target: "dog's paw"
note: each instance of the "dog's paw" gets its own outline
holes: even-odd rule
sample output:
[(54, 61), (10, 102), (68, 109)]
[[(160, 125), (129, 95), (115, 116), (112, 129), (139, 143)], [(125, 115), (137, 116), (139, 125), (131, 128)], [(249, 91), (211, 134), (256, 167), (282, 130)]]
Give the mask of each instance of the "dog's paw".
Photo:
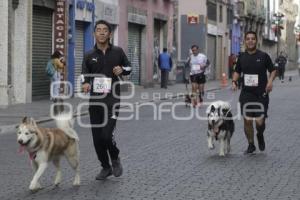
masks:
[(227, 153), (230, 153), (231, 149), (230, 147), (227, 147)]
[(73, 186), (79, 186), (80, 184), (80, 179), (79, 175), (76, 175), (76, 176), (73, 182)]
[(220, 156), (224, 157), (225, 155), (225, 153), (224, 152), (220, 152), (219, 155)]
[(54, 181), (54, 185), (57, 186), (60, 184), (61, 180), (61, 174), (59, 171), (56, 176)]
[(215, 148), (214, 144), (208, 144), (208, 148), (211, 150)]
[(55, 181), (54, 184), (57, 188), (58, 187), (60, 183), (60, 181)]
[(34, 183), (32, 182), (29, 187), (29, 189), (31, 192), (35, 192), (43, 188), (42, 187), (40, 184), (41, 183), (36, 182), (38, 183)]

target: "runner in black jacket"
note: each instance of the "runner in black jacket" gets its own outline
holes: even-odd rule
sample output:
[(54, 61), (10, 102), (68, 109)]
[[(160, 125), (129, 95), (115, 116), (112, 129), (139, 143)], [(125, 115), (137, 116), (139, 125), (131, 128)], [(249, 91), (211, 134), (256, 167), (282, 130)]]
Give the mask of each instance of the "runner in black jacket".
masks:
[[(256, 125), (258, 145), (260, 150), (264, 151), (265, 147), (265, 143), (263, 134), (265, 129), (265, 118), (267, 117), (267, 113), (269, 101), (269, 94), (272, 90), (272, 83), (276, 75), (276, 71), (273, 66), (272, 61), (268, 54), (257, 49), (256, 48), (257, 40), (257, 36), (255, 32), (250, 31), (245, 34), (245, 38), (246, 52), (242, 53), (238, 58), (235, 70), (233, 77), (232, 86), (233, 90), (237, 90), (237, 81), (241, 73), (243, 73), (243, 81), (242, 88), (239, 101), (241, 105), (241, 109), (244, 119), (244, 130), (249, 144), (247, 149), (244, 153), (253, 153), (256, 149), (254, 142), (254, 135), (253, 120), (255, 120)], [(268, 79), (267, 72), (268, 70), (270, 74)]]
[[(85, 55), (82, 65), (82, 74), (84, 75), (83, 90), (86, 93), (90, 92), (90, 103), (89, 108), (90, 120), (92, 127), (92, 132), (94, 145), (98, 158), (101, 163), (103, 169), (101, 171), (96, 177), (97, 180), (102, 180), (113, 174), (114, 176), (118, 177), (122, 175), (123, 169), (120, 160), (119, 151), (114, 140), (113, 134), (116, 124), (120, 99), (120, 87), (119, 80), (121, 75), (128, 75), (131, 71), (130, 63), (122, 49), (112, 45), (109, 42), (111, 35), (111, 27), (109, 23), (103, 20), (95, 22), (94, 35), (96, 42), (95, 47)], [(112, 163), (109, 163), (109, 155)]]

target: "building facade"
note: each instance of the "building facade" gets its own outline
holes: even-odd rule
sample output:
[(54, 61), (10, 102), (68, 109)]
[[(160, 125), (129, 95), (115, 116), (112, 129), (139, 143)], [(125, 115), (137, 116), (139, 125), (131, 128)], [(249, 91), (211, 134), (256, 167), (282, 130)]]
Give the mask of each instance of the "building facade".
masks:
[[(243, 38), (245, 32), (250, 31), (254, 31), (257, 33), (258, 39), (258, 48), (261, 48), (263, 40), (263, 35), (265, 26), (264, 25), (266, 20), (266, 16), (265, 1), (263, 0), (239, 0), (237, 3), (238, 8), (238, 12), (237, 13), (240, 20), (242, 37), (240, 38)], [(244, 46), (242, 42), (241, 49), (243, 52), (244, 50)], [(243, 40), (240, 41), (243, 42)]]
[(299, 2), (294, 2), (294, 0), (280, 0), (279, 3), (279, 12), (284, 13), (283, 24), (283, 29), (281, 33), (279, 47), (279, 52), (283, 52), (288, 56), (288, 60), (287, 69), (294, 69), (297, 67), (298, 53), (298, 48), (294, 31), (294, 27), (295, 27), (297, 21), (297, 17), (299, 14), (299, 8), (297, 4)]
[[(3, 45), (1, 55), (5, 55), (1, 65), (1, 85), (3, 86), (0, 90), (0, 106), (6, 106), (11, 104), (24, 103), (28, 103), (35, 99), (49, 97), (50, 91), (50, 82), (45, 72), (45, 66), (53, 51), (54, 37), (54, 19), (56, 19), (54, 12), (58, 1), (46, 0), (33, 0), (23, 1), (13, 0), (11, 1), (1, 1), (2, 6), (0, 6), (1, 19), (5, 22), (4, 25), (1, 42)], [(63, 48), (66, 48), (65, 42), (65, 38), (58, 41), (62, 43)], [(61, 31), (65, 33), (65, 27), (61, 25)], [(61, 9), (65, 13), (65, 8)]]
[[(39, 62), (38, 55), (32, 49), (37, 45), (32, 43), (33, 39), (41, 37), (41, 26), (32, 20), (33, 15), (42, 16), (40, 20), (42, 24), (46, 24), (48, 12), (53, 7), (53, 3), (41, 5), (39, 1), (32, 2), (32, 0), (22, 1), (12, 0), (14, 1), (0, 1), (0, 15), (2, 22), (0, 45), (1, 64), (0, 65), (0, 106), (6, 106), (11, 104), (31, 102), (32, 96), (38, 88), (36, 84), (37, 81), (32, 74), (33, 70), (38, 72), (37, 63)], [(39, 10), (44, 8), (46, 10), (43, 16)], [(41, 57), (47, 53), (41, 51)], [(45, 25), (45, 31), (49, 27)]]
[(73, 0), (69, 1), (69, 5), (68, 32), (69, 33), (68, 38), (68, 49), (67, 80), (73, 85), (73, 92), (76, 93), (81, 91), (81, 84), (80, 79), (82, 64), (84, 53), (93, 48), (94, 42), (93, 34), (94, 24), (94, 14), (96, 6), (93, 0)]
[[(157, 64), (157, 58), (163, 47), (167, 47), (170, 52), (173, 48), (173, 5), (172, 1), (166, 0), (149, 1), (141, 0), (54, 0), (24, 0), (0, 1), (0, 16), (2, 24), (0, 44), (1, 48), (0, 75), (0, 106), (21, 103), (29, 103), (36, 99), (47, 99), (50, 95), (50, 81), (45, 72), (46, 64), (54, 50), (58, 49), (63, 50), (67, 61), (67, 66), (64, 75), (64, 79), (70, 82), (75, 93), (80, 91), (79, 76), (81, 72), (83, 54), (94, 46), (93, 30), (95, 21), (101, 19), (108, 20), (113, 26), (113, 34), (112, 43), (123, 47), (132, 64), (133, 72), (129, 79), (138, 85), (150, 86), (157, 82), (159, 77), (159, 72)], [(171, 73), (169, 78), (173, 81), (175, 76)]]
[(243, 39), (242, 36), (242, 32), (241, 25), (242, 27), (242, 22), (239, 16), (238, 12), (239, 8), (238, 0), (234, 0), (233, 2), (232, 0), (233, 6), (233, 17), (231, 31), (231, 53), (237, 56), (241, 50), (241, 44)]
[[(132, 72), (129, 78), (133, 83), (147, 87), (151, 86), (159, 80), (159, 75), (160, 73), (157, 64), (157, 59), (160, 51), (161, 53), (164, 46), (171, 52), (173, 45), (173, 37), (173, 11), (174, 9), (172, 1), (168, 0), (147, 1), (143, 0), (123, 0), (119, 2), (119, 21), (117, 39), (118, 37), (118, 45), (124, 48), (132, 65)], [(169, 78), (171, 81), (175, 79), (174, 73), (170, 73)]]
[(195, 44), (199, 46), (201, 52), (207, 55), (211, 63), (211, 71), (208, 78), (211, 79), (219, 79), (223, 73), (227, 74), (228, 68), (228, 58), (231, 52), (231, 32), (233, 28), (231, 25), (232, 24), (233, 6), (231, 1), (201, 0), (190, 0), (188, 4), (185, 0), (178, 0), (178, 34), (177, 38), (178, 50), (178, 61), (184, 61), (188, 56), (191, 45)]

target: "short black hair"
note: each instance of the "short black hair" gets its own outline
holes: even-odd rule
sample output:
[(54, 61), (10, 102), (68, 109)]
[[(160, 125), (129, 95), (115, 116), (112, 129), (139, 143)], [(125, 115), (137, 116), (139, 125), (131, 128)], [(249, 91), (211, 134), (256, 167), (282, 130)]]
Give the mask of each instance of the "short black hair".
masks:
[(199, 46), (194, 44), (194, 45), (191, 46), (191, 49), (195, 48), (199, 49)]
[(51, 55), (51, 59), (59, 58), (63, 56), (63, 54), (58, 50), (57, 50)]
[(248, 34), (252, 34), (255, 35), (255, 39), (257, 40), (257, 33), (255, 31), (249, 30), (251, 31), (247, 31), (245, 34), (244, 38), (245, 40)]
[(167, 52), (167, 48), (163, 48), (163, 52)]
[(104, 20), (100, 20), (96, 21), (94, 28), (94, 33), (96, 30), (97, 25), (102, 24), (103, 24), (107, 26), (110, 33), (112, 32), (112, 28), (110, 23)]

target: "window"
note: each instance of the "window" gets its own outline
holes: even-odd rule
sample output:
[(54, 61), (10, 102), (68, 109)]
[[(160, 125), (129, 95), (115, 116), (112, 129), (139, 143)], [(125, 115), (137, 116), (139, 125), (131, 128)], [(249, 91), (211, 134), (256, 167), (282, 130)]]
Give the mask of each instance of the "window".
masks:
[(219, 22), (222, 22), (223, 20), (223, 7), (221, 4), (219, 7)]
[(227, 25), (229, 25), (233, 23), (233, 13), (232, 9), (228, 8), (227, 9)]
[(207, 4), (207, 16), (209, 20), (216, 21), (217, 19), (216, 9), (216, 7), (217, 9), (216, 4), (209, 2)]

